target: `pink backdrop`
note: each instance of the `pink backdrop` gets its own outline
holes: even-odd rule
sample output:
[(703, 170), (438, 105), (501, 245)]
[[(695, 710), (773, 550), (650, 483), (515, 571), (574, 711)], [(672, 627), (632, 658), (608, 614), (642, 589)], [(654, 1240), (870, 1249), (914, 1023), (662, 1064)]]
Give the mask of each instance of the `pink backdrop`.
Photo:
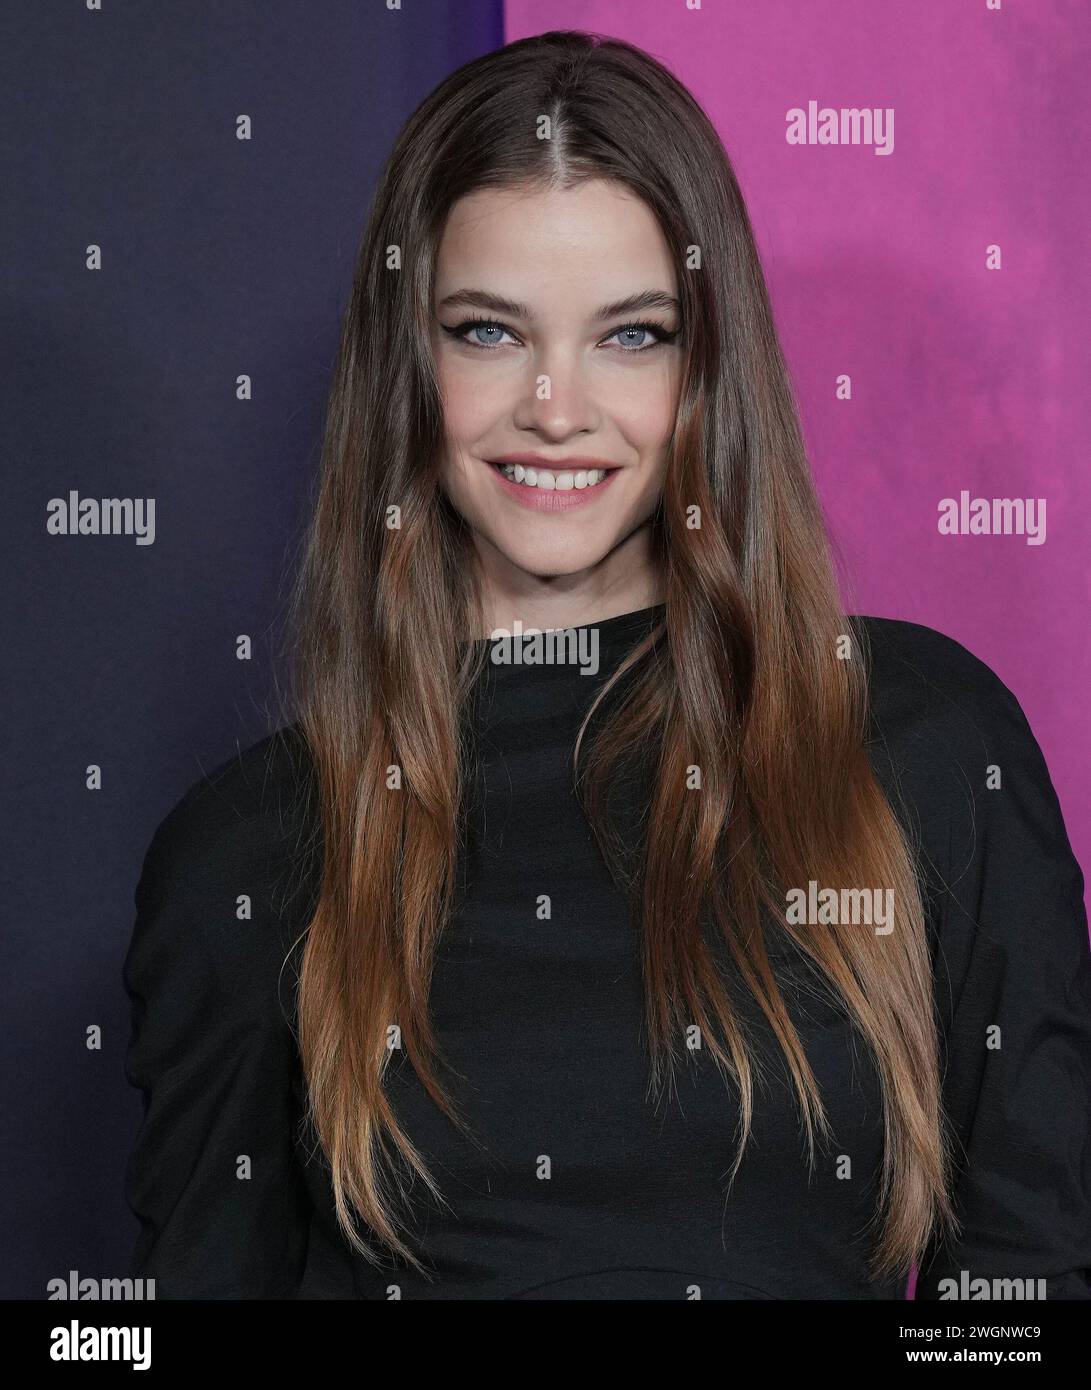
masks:
[[(844, 593), (850, 610), (923, 622), (954, 637), (991, 666), (1017, 696), (1045, 753), (1080, 864), (1091, 865), (1091, 795), (1087, 727), (1090, 474), (1086, 457), (1091, 369), (1087, 240), (1091, 216), (1087, 147), (1091, 61), (1091, 7), (1083, 0), (1004, 0), (997, 12), (984, 0), (913, 0), (912, 5), (851, 0), (706, 0), (694, 11), (681, 0), (506, 0), (506, 41), (552, 29), (579, 28), (630, 40), (663, 61), (699, 98), (723, 137), (747, 199), (799, 398), (812, 463), (843, 564)], [(965, 490), (973, 497), (1046, 499), (1046, 541), (1029, 545), (1023, 535), (940, 535), (937, 504)], [(886, 156), (865, 145), (787, 144), (786, 113), (811, 101), (827, 107), (893, 108), (893, 150)], [(852, 400), (837, 400), (835, 378), (851, 376)], [(990, 245), (1000, 246), (1001, 270), (985, 268)]]

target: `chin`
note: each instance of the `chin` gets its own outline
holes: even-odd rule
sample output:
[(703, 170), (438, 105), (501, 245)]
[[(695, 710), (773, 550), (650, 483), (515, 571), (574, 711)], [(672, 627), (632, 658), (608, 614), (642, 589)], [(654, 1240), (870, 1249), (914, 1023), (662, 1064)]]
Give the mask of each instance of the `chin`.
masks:
[(562, 543), (545, 544), (535, 543), (517, 544), (509, 534), (503, 537), (490, 536), (489, 540), (498, 553), (512, 567), (536, 578), (548, 579), (574, 576), (594, 567), (610, 552), (610, 543), (595, 544), (581, 543), (566, 545)]

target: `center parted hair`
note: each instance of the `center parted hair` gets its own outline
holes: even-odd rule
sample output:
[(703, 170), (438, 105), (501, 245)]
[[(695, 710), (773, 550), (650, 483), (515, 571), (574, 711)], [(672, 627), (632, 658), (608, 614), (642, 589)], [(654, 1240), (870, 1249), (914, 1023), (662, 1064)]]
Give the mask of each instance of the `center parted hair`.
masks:
[[(867, 655), (842, 611), (789, 382), (745, 205), (721, 140), (699, 104), (665, 68), (630, 44), (560, 31), (514, 43), (459, 68), (420, 105), (403, 129), (381, 175), (360, 249), (329, 401), (318, 495), (292, 605), (292, 708), (316, 767), (323, 840), (321, 890), (303, 954), (298, 997), (299, 1042), (311, 1122), (330, 1166), (337, 1216), (350, 1245), (374, 1262), (376, 1240), (426, 1272), (400, 1233), (396, 1206), (415, 1174), (439, 1201), (444, 1197), (392, 1110), (382, 1085), (394, 1026), (427, 1093), (462, 1127), (457, 1100), (440, 1084), (428, 1000), (435, 946), (453, 905), (468, 757), (465, 714), (483, 654), (473, 540), (440, 489), (444, 413), (429, 341), (436, 252), (448, 212), (461, 197), (487, 187), (568, 187), (588, 178), (618, 180), (654, 211), (673, 256), (682, 309), (683, 378), (656, 530), (666, 580), (665, 619), (622, 665), (623, 698), (573, 750), (576, 785), (607, 862), (633, 901), (641, 943), (651, 1090), (661, 1090), (687, 1029), (696, 1025), (742, 1108), (732, 1182), (751, 1132), (756, 1065), (700, 925), (710, 920), (776, 1035), (792, 1074), (813, 1165), (816, 1133), (830, 1137), (824, 1105), (765, 948), (771, 932), (791, 936), (841, 998), (875, 1060), (884, 1099), (885, 1155), (868, 1264), (875, 1279), (905, 1273), (934, 1236), (953, 1227), (930, 958), (912, 851), (866, 757)], [(635, 876), (624, 874), (612, 849), (606, 792), (623, 759), (638, 745), (655, 748), (647, 837)], [(880, 886), (894, 892), (894, 930), (885, 936), (856, 924), (790, 926), (784, 894), (813, 880), (835, 890)]]

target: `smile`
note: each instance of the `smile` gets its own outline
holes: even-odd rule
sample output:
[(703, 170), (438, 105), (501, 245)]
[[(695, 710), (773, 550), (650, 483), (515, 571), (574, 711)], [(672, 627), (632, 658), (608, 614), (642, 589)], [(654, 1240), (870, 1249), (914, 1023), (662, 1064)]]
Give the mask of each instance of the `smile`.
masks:
[(527, 487), (535, 487), (545, 490), (565, 491), (596, 486), (604, 480), (608, 470), (600, 469), (565, 471), (536, 470), (532, 468), (526, 468), (521, 464), (497, 464), (504, 478)]
[(519, 464), (500, 463), (489, 465), (501, 488), (521, 504), (535, 510), (546, 511), (565, 511), (591, 503), (606, 490), (619, 469), (553, 470), (529, 467)]

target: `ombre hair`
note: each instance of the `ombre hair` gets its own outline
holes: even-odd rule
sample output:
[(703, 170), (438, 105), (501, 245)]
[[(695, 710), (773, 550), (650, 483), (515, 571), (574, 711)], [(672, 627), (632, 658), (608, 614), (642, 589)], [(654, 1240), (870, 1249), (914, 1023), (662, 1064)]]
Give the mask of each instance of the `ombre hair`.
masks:
[[(875, 1279), (906, 1273), (939, 1229), (954, 1226), (930, 957), (913, 850), (867, 758), (867, 654), (842, 610), (789, 381), (746, 208), (719, 136), (698, 103), (664, 67), (628, 43), (559, 31), (514, 43), (465, 65), (442, 82), (408, 120), (383, 168), (362, 240), (330, 394), (317, 499), (292, 604), (292, 711), (313, 759), (322, 827), (321, 886), (301, 961), (297, 1033), (312, 1125), (330, 1168), (337, 1218), (351, 1247), (378, 1264), (377, 1242), (426, 1272), (400, 1231), (397, 1204), (415, 1174), (439, 1201), (444, 1197), (383, 1092), (393, 1025), (427, 1094), (462, 1128), (458, 1103), (439, 1082), (428, 995), (436, 944), (453, 907), (469, 758), (466, 711), (482, 665), (482, 611), (471, 533), (440, 490), (444, 418), (430, 342), (436, 250), (451, 206), (480, 188), (570, 187), (586, 179), (617, 180), (654, 211), (672, 255), (681, 300), (683, 371), (661, 502), (652, 521), (665, 578), (665, 614), (615, 672), (610, 717), (583, 726), (573, 757), (573, 781), (614, 878), (630, 897), (641, 935), (651, 1089), (673, 1076), (676, 1045), (694, 1023), (739, 1102), (741, 1135), (730, 1176), (733, 1182), (752, 1128), (756, 1064), (701, 926), (708, 921), (771, 1026), (790, 1068), (813, 1165), (816, 1134), (831, 1136), (819, 1088), (781, 993), (767, 947), (790, 938), (829, 983), (872, 1053), (883, 1092), (885, 1151), (868, 1262)], [(876, 884), (894, 892), (894, 930), (884, 935), (844, 923), (793, 928), (785, 916), (785, 892), (813, 881), (836, 890)], [(654, 748), (646, 825), (634, 873), (625, 873), (611, 844), (607, 791), (628, 751)], [(401, 769), (401, 790), (388, 788), (391, 767)], [(701, 768), (700, 791), (687, 786), (692, 767)]]

